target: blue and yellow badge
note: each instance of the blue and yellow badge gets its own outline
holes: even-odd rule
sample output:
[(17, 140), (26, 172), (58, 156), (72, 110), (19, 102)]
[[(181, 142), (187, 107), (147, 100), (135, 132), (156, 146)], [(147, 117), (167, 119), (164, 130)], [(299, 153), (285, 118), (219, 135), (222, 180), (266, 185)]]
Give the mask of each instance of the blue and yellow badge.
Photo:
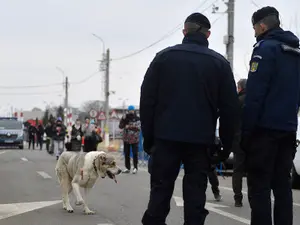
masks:
[(252, 62), (251, 65), (250, 72), (256, 72), (259, 64), (258, 62)]

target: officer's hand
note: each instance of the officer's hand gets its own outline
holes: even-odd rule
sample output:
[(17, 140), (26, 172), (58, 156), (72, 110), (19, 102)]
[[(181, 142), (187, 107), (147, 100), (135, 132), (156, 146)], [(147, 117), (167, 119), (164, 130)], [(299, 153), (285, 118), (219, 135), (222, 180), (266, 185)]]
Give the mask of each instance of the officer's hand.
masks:
[(143, 147), (145, 152), (149, 155), (151, 155), (151, 154), (153, 151), (153, 140), (145, 138), (144, 137)]

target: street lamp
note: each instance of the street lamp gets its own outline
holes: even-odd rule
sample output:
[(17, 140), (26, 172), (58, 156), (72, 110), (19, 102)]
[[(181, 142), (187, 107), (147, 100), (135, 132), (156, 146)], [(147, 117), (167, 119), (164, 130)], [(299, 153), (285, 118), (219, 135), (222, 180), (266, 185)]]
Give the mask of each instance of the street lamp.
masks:
[(93, 33), (92, 34), (92, 35), (101, 41), (103, 46), (103, 56), (105, 53), (105, 43), (103, 39), (99, 36)]
[(124, 99), (123, 98), (119, 98), (118, 100), (123, 101), (123, 113), (125, 116), (126, 105), (126, 101), (130, 100), (128, 98)]

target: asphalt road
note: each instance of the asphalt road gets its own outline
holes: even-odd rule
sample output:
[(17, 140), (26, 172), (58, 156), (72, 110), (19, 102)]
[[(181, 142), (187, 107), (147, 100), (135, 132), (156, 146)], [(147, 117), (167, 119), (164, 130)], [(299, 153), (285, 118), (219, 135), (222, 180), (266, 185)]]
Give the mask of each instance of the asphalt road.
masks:
[[(129, 174), (123, 174), (118, 177), (118, 184), (115, 184), (112, 180), (106, 179), (99, 181), (89, 195), (89, 204), (91, 209), (96, 211), (95, 215), (84, 215), (82, 207), (74, 207), (74, 213), (70, 214), (63, 210), (60, 200), (60, 189), (56, 179), (54, 170), (56, 161), (54, 157), (49, 155), (44, 151), (14, 150), (0, 150), (0, 225), (7, 225), (77, 225), (136, 225), (141, 224), (141, 218), (148, 202), (149, 192), (149, 176), (145, 169), (140, 169), (139, 173), (135, 175)], [(214, 225), (218, 224), (227, 225), (233, 225), (250, 224), (250, 209), (247, 201), (245, 199), (243, 208), (234, 208), (233, 203), (231, 184), (231, 177), (224, 179), (220, 177), (220, 186), (223, 197), (223, 202), (215, 202), (212, 194), (210, 188), (207, 191), (207, 197), (208, 201), (207, 206), (210, 212), (206, 222), (207, 225)], [(168, 218), (168, 224), (175, 225), (183, 225), (182, 195), (181, 191), (182, 173), (177, 181), (173, 199), (171, 203), (171, 212)], [(294, 190), (294, 213), (295, 215), (294, 224), (300, 224), (300, 191)], [(120, 161), (122, 169), (124, 163)]]

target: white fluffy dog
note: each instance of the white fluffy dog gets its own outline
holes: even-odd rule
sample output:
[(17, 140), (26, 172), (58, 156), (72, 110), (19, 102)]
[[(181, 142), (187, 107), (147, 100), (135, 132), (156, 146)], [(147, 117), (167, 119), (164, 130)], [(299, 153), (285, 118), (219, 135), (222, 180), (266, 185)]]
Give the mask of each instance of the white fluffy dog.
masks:
[[(89, 209), (87, 203), (87, 195), (89, 191), (94, 185), (99, 176), (102, 178), (108, 177), (116, 181), (115, 175), (121, 174), (121, 169), (117, 167), (114, 157), (110, 156), (102, 151), (93, 151), (86, 153), (80, 153), (69, 151), (62, 153), (57, 162), (55, 170), (62, 190), (62, 194), (63, 208), (72, 214), (73, 210), (70, 204), (69, 195), (73, 189), (76, 197), (76, 205), (83, 205), (85, 214), (94, 214), (94, 212)], [(84, 197), (83, 199), (80, 193), (80, 187), (84, 189)]]

